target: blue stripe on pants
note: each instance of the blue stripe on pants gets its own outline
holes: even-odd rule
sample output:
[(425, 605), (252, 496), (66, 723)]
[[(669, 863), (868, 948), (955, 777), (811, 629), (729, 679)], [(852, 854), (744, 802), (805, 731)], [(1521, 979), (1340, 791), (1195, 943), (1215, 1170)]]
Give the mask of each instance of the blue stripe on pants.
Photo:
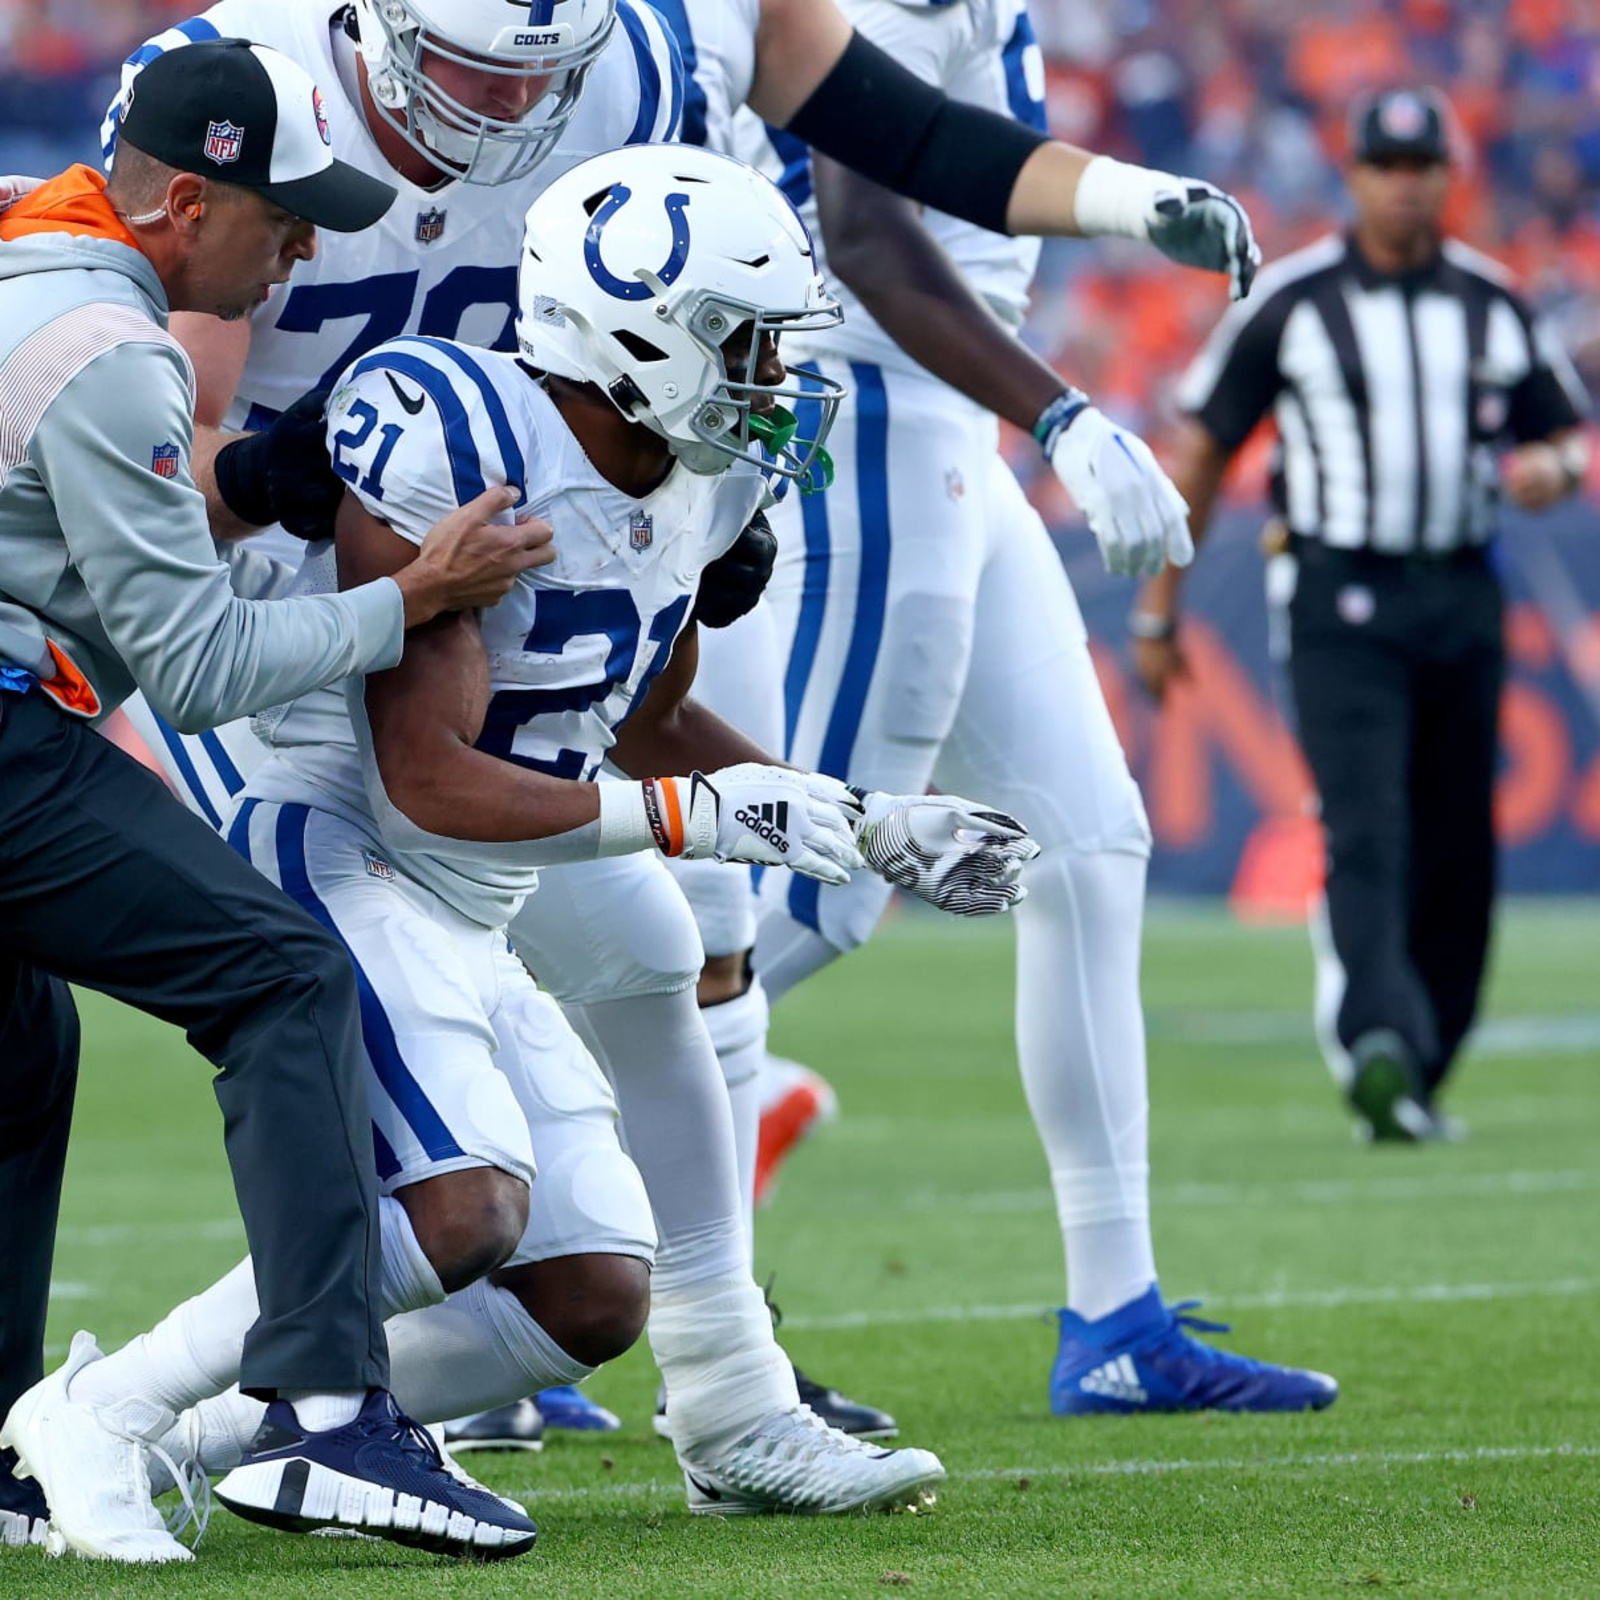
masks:
[[(856, 483), (859, 531), (859, 565), (853, 626), (841, 676), (815, 770), (846, 780), (882, 640), (887, 595), (891, 539), (888, 487), (888, 401), (881, 368), (873, 364), (850, 363), (856, 398)], [(789, 891), (789, 910), (796, 920), (819, 932), (819, 881), (796, 876)], [(811, 587), (811, 519), (806, 504), (807, 572), (801, 610), (802, 629)], [(787, 706), (791, 719), (797, 716), (805, 685)], [(790, 664), (791, 678), (796, 667), (801, 643), (799, 631)], [(826, 552), (827, 526), (824, 512), (821, 530)], [(826, 588), (826, 560), (822, 567), (822, 588)], [(810, 650), (814, 658), (817, 640), (811, 639)], [(813, 625), (820, 632), (820, 614)], [(786, 681), (786, 699), (792, 685)]]
[[(363, 1039), (376, 1076), (431, 1160), (443, 1160), (464, 1155), (401, 1057), (391, 1024), (372, 983), (353, 953), (349, 954), (358, 985)], [(311, 809), (303, 805), (282, 805), (276, 827), (276, 850), (282, 889), (344, 944), (335, 922), (311, 884), (305, 856), (305, 835)]]
[(178, 768), (190, 795), (213, 828), (220, 830), (222, 825), (221, 817), (209, 797), (179, 733), (174, 729), (152, 709), (152, 715), (164, 744)]

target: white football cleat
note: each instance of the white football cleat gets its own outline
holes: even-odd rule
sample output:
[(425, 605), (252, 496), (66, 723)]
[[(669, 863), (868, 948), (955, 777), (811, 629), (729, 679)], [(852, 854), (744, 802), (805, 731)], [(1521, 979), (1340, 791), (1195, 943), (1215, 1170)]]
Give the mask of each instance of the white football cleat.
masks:
[(91, 1333), (77, 1332), (64, 1365), (27, 1391), (13, 1407), (0, 1434), (0, 1445), (15, 1449), (19, 1458), (18, 1475), (36, 1478), (51, 1509), (51, 1542), (98, 1560), (150, 1563), (193, 1560), (192, 1552), (169, 1534), (151, 1498), (146, 1445), (137, 1434), (160, 1433), (173, 1419), (152, 1403), (131, 1400), (100, 1409), (68, 1398), (72, 1377), (102, 1355)]
[(822, 1515), (881, 1509), (915, 1511), (933, 1503), (932, 1485), (946, 1476), (936, 1455), (921, 1449), (885, 1450), (828, 1426), (805, 1405), (768, 1418), (731, 1445), (713, 1450), (678, 1450), (685, 1476), (691, 1513), (726, 1516), (776, 1513)]

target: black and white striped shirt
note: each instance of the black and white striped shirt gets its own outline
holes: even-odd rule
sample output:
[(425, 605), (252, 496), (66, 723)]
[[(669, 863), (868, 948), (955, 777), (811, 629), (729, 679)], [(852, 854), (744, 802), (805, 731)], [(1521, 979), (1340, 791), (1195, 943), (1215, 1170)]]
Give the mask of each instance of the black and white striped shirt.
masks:
[(1582, 420), (1588, 409), (1582, 385), (1554, 339), (1511, 288), (1498, 264), (1452, 240), (1431, 263), (1398, 276), (1375, 272), (1348, 238), (1334, 235), (1291, 255), (1261, 274), (1249, 299), (1231, 308), (1179, 384), (1179, 403), (1229, 451), (1239, 447), (1270, 407), (1280, 433), (1273, 494), (1291, 530), (1342, 548), (1368, 547), (1381, 552), (1440, 551), (1487, 540), (1493, 533), (1497, 496), (1496, 452), (1508, 443), (1543, 439)]

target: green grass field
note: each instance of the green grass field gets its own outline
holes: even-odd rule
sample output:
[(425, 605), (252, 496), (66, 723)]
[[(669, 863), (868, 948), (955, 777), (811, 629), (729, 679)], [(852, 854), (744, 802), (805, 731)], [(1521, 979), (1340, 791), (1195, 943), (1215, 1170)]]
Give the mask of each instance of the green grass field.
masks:
[[(1594, 1328), (1600, 1309), (1600, 1094), (1600, 913), (1575, 905), (1513, 908), (1503, 922), (1487, 1027), (1452, 1103), (1472, 1127), (1456, 1148), (1357, 1149), (1306, 1032), (1309, 959), (1300, 931), (1239, 928), (1215, 910), (1157, 910), (1147, 939), (1157, 1250), (1169, 1299), (1201, 1294), (1249, 1353), (1316, 1365), (1341, 1378), (1342, 1399), (1319, 1416), (1051, 1419), (1044, 1396), (1063, 1270), (1043, 1160), (1025, 1113), (1009, 1041), (1010, 935), (907, 919), (800, 993), (780, 1012), (777, 1045), (828, 1071), (843, 1100), (843, 1119), (796, 1155), (758, 1232), (760, 1270), (777, 1272), (788, 1347), (815, 1374), (894, 1410), (906, 1441), (937, 1448), (951, 1474), (934, 1510), (918, 1517), (729, 1523), (689, 1517), (670, 1451), (647, 1428), (656, 1375), (639, 1350), (592, 1385), (628, 1424), (610, 1441), (556, 1439), (540, 1456), (471, 1458), (475, 1472), (528, 1501), (543, 1530), (535, 1553), (502, 1567), (468, 1568), (386, 1546), (287, 1538), (247, 1527), (219, 1509), (192, 1568), (139, 1572), (10, 1552), (0, 1557), (4, 1595), (304, 1595), (863, 1596), (898, 1587), (929, 1596), (1313, 1594), (1380, 1588), (1419, 1594), (1600, 1595), (1600, 1395)], [(203, 1065), (163, 1030), (92, 998), (86, 1006), (86, 1066), (56, 1274), (52, 1359), (79, 1325), (114, 1346), (232, 1263), (241, 1248)]]

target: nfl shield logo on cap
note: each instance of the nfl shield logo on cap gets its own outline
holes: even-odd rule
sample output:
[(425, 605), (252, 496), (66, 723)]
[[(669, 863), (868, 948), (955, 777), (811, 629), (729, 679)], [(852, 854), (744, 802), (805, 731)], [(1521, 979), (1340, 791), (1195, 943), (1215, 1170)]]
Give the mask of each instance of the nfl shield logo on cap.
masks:
[(649, 548), (653, 540), (653, 518), (651, 514), (635, 510), (630, 517), (630, 544), (634, 551), (641, 552)]
[(168, 479), (176, 479), (178, 475), (180, 454), (178, 446), (174, 443), (169, 442), (155, 447), (152, 454), (152, 470), (157, 476)]
[(219, 165), (238, 161), (241, 156), (243, 128), (226, 121), (211, 121), (208, 126), (204, 147), (205, 156)]
[(439, 239), (444, 231), (447, 219), (447, 210), (435, 207), (417, 214), (415, 236), (418, 242), (429, 245)]

